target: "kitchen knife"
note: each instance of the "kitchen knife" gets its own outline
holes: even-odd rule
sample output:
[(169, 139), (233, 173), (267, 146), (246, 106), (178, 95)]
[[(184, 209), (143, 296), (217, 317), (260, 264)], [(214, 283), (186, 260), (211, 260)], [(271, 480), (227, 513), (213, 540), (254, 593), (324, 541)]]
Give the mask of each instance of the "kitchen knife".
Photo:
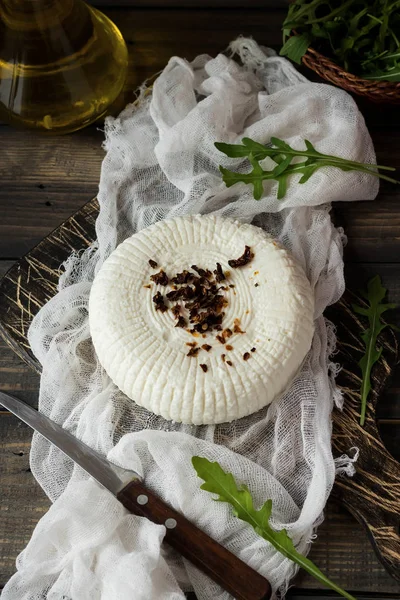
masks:
[(0, 403), (11, 412), (54, 444), (108, 490), (133, 514), (144, 517), (155, 523), (166, 525), (165, 541), (185, 558), (236, 598), (238, 600), (269, 600), (271, 593), (270, 582), (206, 534), (151, 491), (145, 487), (139, 475), (133, 471), (127, 470), (113, 464), (50, 419), (18, 399), (0, 392)]

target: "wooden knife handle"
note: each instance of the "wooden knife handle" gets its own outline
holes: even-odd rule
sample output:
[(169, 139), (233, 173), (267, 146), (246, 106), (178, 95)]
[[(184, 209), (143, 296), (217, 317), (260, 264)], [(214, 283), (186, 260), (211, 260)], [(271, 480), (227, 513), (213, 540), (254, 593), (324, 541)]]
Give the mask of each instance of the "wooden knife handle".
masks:
[(202, 531), (145, 487), (138, 479), (128, 484), (117, 496), (118, 500), (131, 512), (137, 515), (145, 517), (155, 523), (165, 525), (166, 529), (165, 541), (194, 565), (238, 600), (269, 600), (271, 593), (271, 587), (268, 581), (262, 576)]

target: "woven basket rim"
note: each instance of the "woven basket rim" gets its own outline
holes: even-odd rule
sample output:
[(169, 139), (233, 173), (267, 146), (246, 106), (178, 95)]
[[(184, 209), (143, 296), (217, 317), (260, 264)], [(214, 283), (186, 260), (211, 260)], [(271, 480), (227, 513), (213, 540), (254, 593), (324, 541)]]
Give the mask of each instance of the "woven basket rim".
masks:
[(336, 74), (345, 80), (357, 85), (362, 85), (365, 89), (372, 88), (375, 90), (378, 85), (381, 92), (388, 91), (392, 92), (397, 90), (400, 94), (400, 82), (393, 82), (382, 80), (365, 79), (357, 75), (352, 74), (344, 69), (330, 58), (321, 53), (310, 46), (303, 57), (310, 54), (312, 59), (319, 59), (324, 63), (324, 67), (333, 71), (336, 71)]

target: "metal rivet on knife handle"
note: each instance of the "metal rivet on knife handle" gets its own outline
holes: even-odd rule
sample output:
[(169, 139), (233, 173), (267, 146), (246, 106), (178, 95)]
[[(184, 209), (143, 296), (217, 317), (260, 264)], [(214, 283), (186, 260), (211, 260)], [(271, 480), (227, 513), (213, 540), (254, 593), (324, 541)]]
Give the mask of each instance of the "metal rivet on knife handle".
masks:
[(165, 522), (165, 527), (168, 529), (172, 529), (176, 527), (177, 526), (177, 522), (176, 520), (172, 518), (168, 518)]
[(148, 496), (144, 494), (140, 494), (137, 498), (137, 501), (139, 505), (146, 505), (148, 502)]

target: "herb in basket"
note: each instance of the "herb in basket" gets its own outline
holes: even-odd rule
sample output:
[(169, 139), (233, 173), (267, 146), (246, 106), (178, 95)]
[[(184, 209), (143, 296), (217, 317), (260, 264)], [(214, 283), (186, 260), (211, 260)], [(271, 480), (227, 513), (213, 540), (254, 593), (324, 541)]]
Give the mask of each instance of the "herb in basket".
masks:
[[(254, 186), (253, 196), (257, 200), (261, 199), (263, 192), (263, 181), (274, 180), (278, 182), (277, 198), (282, 199), (286, 194), (289, 176), (297, 174), (301, 176), (299, 183), (303, 184), (319, 169), (323, 167), (334, 167), (346, 171), (357, 171), (369, 174), (392, 183), (400, 183), (400, 182), (379, 172), (378, 169), (389, 171), (396, 171), (393, 167), (375, 165), (348, 160), (337, 156), (323, 154), (317, 151), (310, 141), (304, 140), (306, 150), (296, 150), (279, 138), (271, 137), (271, 142), (267, 146), (247, 138), (242, 138), (242, 144), (215, 143), (216, 148), (231, 158), (241, 158), (249, 160), (252, 170), (248, 173), (240, 173), (231, 171), (221, 166), (220, 170), (227, 188), (239, 182), (243, 182)], [(260, 162), (268, 157), (277, 165), (271, 170), (266, 170), (260, 166)], [(292, 159), (302, 157), (303, 161), (292, 164)]]
[(397, 327), (383, 322), (381, 316), (387, 311), (396, 308), (396, 304), (382, 302), (385, 298), (387, 291), (382, 285), (379, 275), (377, 275), (368, 282), (366, 292), (361, 291), (360, 294), (366, 300), (367, 306), (353, 305), (353, 310), (358, 314), (368, 318), (369, 325), (360, 336), (365, 345), (365, 353), (358, 363), (362, 372), (361, 391), (361, 412), (360, 423), (363, 427), (365, 420), (367, 401), (371, 388), (371, 371), (373, 366), (379, 359), (382, 353), (382, 348), (377, 346), (377, 339), (380, 333), (388, 326), (397, 329)]
[(283, 45), (280, 54), (286, 56), (300, 64), (302, 57), (310, 46), (329, 57), (347, 71), (366, 79), (400, 82), (400, 0), (377, 0), (373, 1), (349, 0), (337, 3), (320, 0), (297, 0), (290, 5), (288, 13), (283, 25)]
[(244, 484), (238, 487), (233, 475), (224, 471), (218, 462), (211, 462), (205, 458), (196, 456), (191, 459), (198, 476), (206, 482), (201, 485), (201, 489), (218, 495), (216, 501), (225, 502), (231, 505), (235, 516), (248, 523), (255, 529), (256, 533), (262, 537), (284, 556), (297, 564), (324, 585), (330, 588), (349, 600), (355, 600), (355, 598), (326, 577), (316, 566), (313, 562), (297, 551), (291, 539), (285, 530), (274, 530), (269, 523), (272, 510), (272, 500), (267, 500), (260, 509), (255, 510), (252, 497), (248, 487)]

